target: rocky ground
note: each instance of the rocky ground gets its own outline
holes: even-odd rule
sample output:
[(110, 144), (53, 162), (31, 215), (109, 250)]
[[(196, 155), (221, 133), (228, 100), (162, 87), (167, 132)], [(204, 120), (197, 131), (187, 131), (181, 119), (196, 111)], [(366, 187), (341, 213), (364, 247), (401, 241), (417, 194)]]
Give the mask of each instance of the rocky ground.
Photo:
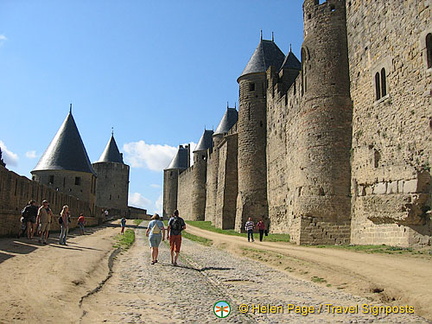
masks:
[[(222, 239), (214, 233), (206, 233), (207, 237), (215, 240), (214, 246), (208, 247), (184, 239), (178, 267), (170, 265), (168, 245), (161, 243), (159, 262), (152, 266), (150, 262), (150, 253), (143, 226), (134, 229), (136, 233), (136, 242), (130, 249), (113, 257), (113, 238), (119, 231), (117, 224), (91, 230), (87, 235), (72, 234), (68, 246), (59, 246), (53, 236), (48, 246), (39, 245), (36, 241), (5, 239), (0, 240), (0, 307), (0, 323), (60, 323), (256, 323), (430, 323), (416, 314), (386, 314), (386, 312), (407, 311), (403, 302), (393, 302), (391, 308), (376, 303), (367, 298), (357, 297), (338, 289), (329, 289), (324, 284), (296, 278), (288, 272), (232, 253), (217, 242)], [(214, 312), (214, 304), (224, 300), (231, 306), (231, 312), (226, 318), (218, 318)], [(237, 237), (229, 237), (226, 242), (239, 246), (247, 244)], [(250, 243), (250, 248), (266, 248), (265, 243)], [(336, 268), (346, 269), (340, 263)]]
[(168, 246), (162, 242), (159, 261), (156, 265), (151, 265), (149, 250), (142, 229), (137, 229), (137, 243), (131, 250), (119, 257), (114, 268), (114, 275), (100, 292), (85, 299), (82, 306), (85, 314), (82, 318), (83, 323), (105, 322), (112, 323), (213, 323), (218, 319), (213, 311), (214, 304), (219, 301), (227, 301), (231, 307), (231, 313), (221, 321), (225, 323), (370, 323), (378, 322), (393, 323), (427, 323), (424, 319), (412, 314), (386, 314), (382, 312), (378, 315), (367, 314), (363, 312), (379, 311), (378, 306), (363, 298), (355, 297), (349, 294), (320, 287), (314, 283), (296, 279), (287, 274), (254, 261), (230, 254), (223, 250), (203, 246), (188, 240), (183, 241), (180, 266), (175, 267), (170, 264)]

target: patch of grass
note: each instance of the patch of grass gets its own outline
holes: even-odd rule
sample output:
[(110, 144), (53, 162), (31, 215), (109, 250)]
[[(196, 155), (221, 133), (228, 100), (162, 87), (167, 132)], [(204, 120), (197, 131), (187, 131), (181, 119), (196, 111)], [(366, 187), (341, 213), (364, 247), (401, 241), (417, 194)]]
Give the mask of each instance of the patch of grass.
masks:
[(310, 246), (308, 247), (325, 248), (344, 249), (358, 252), (371, 253), (399, 254), (403, 254), (414, 255), (418, 254), (431, 255), (432, 250), (428, 249), (429, 250), (420, 249), (416, 250), (412, 248), (397, 247), (393, 246), (389, 246), (382, 244), (384, 245), (324, 245)]
[(134, 219), (133, 222), (135, 225), (139, 226), (143, 221), (143, 219)]
[(188, 231), (183, 231), (181, 235), (185, 238), (193, 241), (206, 246), (211, 246), (213, 243), (213, 241), (209, 239), (203, 237), (197, 236), (187, 232)]
[(315, 276), (313, 276), (312, 278), (311, 276), (311, 281), (317, 283), (326, 283), (327, 281), (323, 278)]
[(115, 236), (116, 242), (114, 245), (115, 248), (121, 248), (122, 250), (126, 250), (131, 247), (135, 240), (135, 232), (131, 229), (126, 229), (126, 230), (123, 235), (121, 234), (119, 234)]
[[(229, 235), (244, 237), (247, 240), (247, 233), (240, 233), (232, 229), (228, 229), (224, 230), (216, 227), (212, 225), (210, 221), (186, 221), (187, 224), (197, 227), (201, 229), (210, 231), (222, 234)], [(264, 236), (264, 241), (273, 242), (289, 242), (290, 238), (289, 234), (269, 234), (268, 236)], [(259, 239), (259, 233), (254, 233), (255, 240)]]

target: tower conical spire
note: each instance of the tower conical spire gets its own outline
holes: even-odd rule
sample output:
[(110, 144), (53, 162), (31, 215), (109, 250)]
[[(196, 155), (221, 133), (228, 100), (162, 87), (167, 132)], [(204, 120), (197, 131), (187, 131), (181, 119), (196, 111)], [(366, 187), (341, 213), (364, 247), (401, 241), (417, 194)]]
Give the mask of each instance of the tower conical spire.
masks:
[(277, 69), (281, 66), (285, 58), (284, 54), (279, 48), (273, 40), (265, 40), (261, 39), (260, 42), (251, 57), (245, 68), (240, 76), (241, 77), (247, 74), (264, 72), (271, 66), (275, 66)]
[(106, 146), (105, 149), (99, 159), (98, 162), (109, 162), (124, 163), (122, 155), (119, 150), (115, 140), (114, 138), (113, 129), (112, 132), (111, 137)]
[(44, 153), (33, 171), (52, 170), (62, 170), (79, 171), (89, 173), (95, 173), (92, 167), (84, 145), (73, 117), (71, 111), (70, 111), (57, 133)]

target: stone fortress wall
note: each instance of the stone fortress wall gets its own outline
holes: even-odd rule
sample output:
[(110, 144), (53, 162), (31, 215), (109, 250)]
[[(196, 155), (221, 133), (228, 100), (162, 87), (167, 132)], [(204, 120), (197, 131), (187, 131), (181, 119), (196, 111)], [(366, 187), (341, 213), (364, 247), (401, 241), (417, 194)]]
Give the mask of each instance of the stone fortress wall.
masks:
[[(404, 245), (430, 244), (430, 219), (425, 217), (426, 213), (431, 205), (431, 183), (430, 168), (432, 148), (432, 113), (431, 109), (432, 83), (432, 67), (427, 63), (426, 35), (432, 33), (432, 1), (368, 1), (366, 5), (361, 1), (349, 1), (347, 7), (347, 27), (350, 65), (351, 95), (354, 105), (353, 124), (352, 159), (352, 243), (357, 244), (362, 242)], [(376, 88), (376, 75), (380, 83), (380, 95), (378, 99)], [(382, 85), (382, 77), (386, 81)]]
[[(301, 52), (301, 71), (293, 71), (270, 67), (265, 74), (251, 74), (239, 77), (240, 97), (239, 121), (227, 135), (213, 137), (214, 147), (208, 151), (205, 193), (206, 199), (205, 220), (210, 220), (216, 227), (241, 229), (246, 217), (265, 217), (272, 233), (290, 233), (293, 242), (300, 244), (386, 244), (400, 246), (422, 246), (431, 244), (430, 208), (432, 197), (430, 169), (432, 148), (431, 140), (432, 132), (432, 29), (431, 24), (432, 0), (384, 2), (378, 1), (306, 0), (303, 5), (304, 17), (304, 40)], [(182, 179), (172, 196), (178, 197), (180, 212), (184, 218), (199, 219), (187, 205), (191, 205), (195, 199), (192, 176), (193, 172), (187, 170), (179, 175)], [(266, 153), (258, 153), (263, 144)]]
[(97, 162), (92, 164), (93, 167), (97, 175), (96, 188), (95, 192), (96, 194), (96, 200), (99, 206), (105, 209), (116, 210), (116, 216), (128, 216), (129, 211), (128, 206), (129, 171), (130, 167), (124, 163), (106, 162)]
[[(8, 170), (8, 169), (0, 165), (0, 236), (13, 235), (17, 234), (20, 227), (20, 213), (22, 208), (26, 206), (29, 200), (34, 199), (40, 205), (43, 199), (50, 201), (50, 206), (55, 216), (59, 214), (63, 205), (68, 205), (70, 208), (72, 221), (71, 228), (77, 227), (77, 219), (81, 211), (85, 215), (87, 225), (91, 226), (100, 223), (98, 212), (99, 209), (93, 203), (85, 202), (67, 194), (56, 190)], [(53, 230), (59, 230), (59, 225), (55, 221), (50, 228)]]

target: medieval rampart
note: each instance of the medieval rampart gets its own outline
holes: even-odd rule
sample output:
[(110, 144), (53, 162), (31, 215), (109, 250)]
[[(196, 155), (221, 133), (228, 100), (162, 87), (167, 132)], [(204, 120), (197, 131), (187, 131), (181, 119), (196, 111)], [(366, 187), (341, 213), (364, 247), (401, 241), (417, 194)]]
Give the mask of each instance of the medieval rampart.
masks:
[[(32, 199), (36, 200), (39, 204), (44, 199), (48, 200), (53, 211), (54, 215), (58, 215), (63, 205), (68, 205), (71, 211), (72, 221), (71, 228), (76, 227), (77, 218), (81, 212), (85, 214), (87, 225), (97, 225), (99, 220), (95, 212), (95, 206), (89, 203), (55, 190), (19, 175), (1, 166), (0, 167), (0, 235), (16, 235), (20, 226), (20, 213), (23, 207), (27, 205), (28, 201)], [(52, 230), (58, 230), (59, 226), (56, 221), (52, 225)]]
[(432, 69), (427, 67), (426, 35), (432, 32), (431, 21), (432, 5), (431, 1), (369, 1), (366, 6), (363, 1), (350, 1), (347, 6), (347, 29), (348, 33), (351, 87), (351, 96), (354, 103), (352, 154), (352, 230), (351, 243), (356, 244), (380, 244), (401, 245), (430, 244), (431, 227), (429, 210), (431, 205), (431, 183), (430, 168), (432, 152)]

